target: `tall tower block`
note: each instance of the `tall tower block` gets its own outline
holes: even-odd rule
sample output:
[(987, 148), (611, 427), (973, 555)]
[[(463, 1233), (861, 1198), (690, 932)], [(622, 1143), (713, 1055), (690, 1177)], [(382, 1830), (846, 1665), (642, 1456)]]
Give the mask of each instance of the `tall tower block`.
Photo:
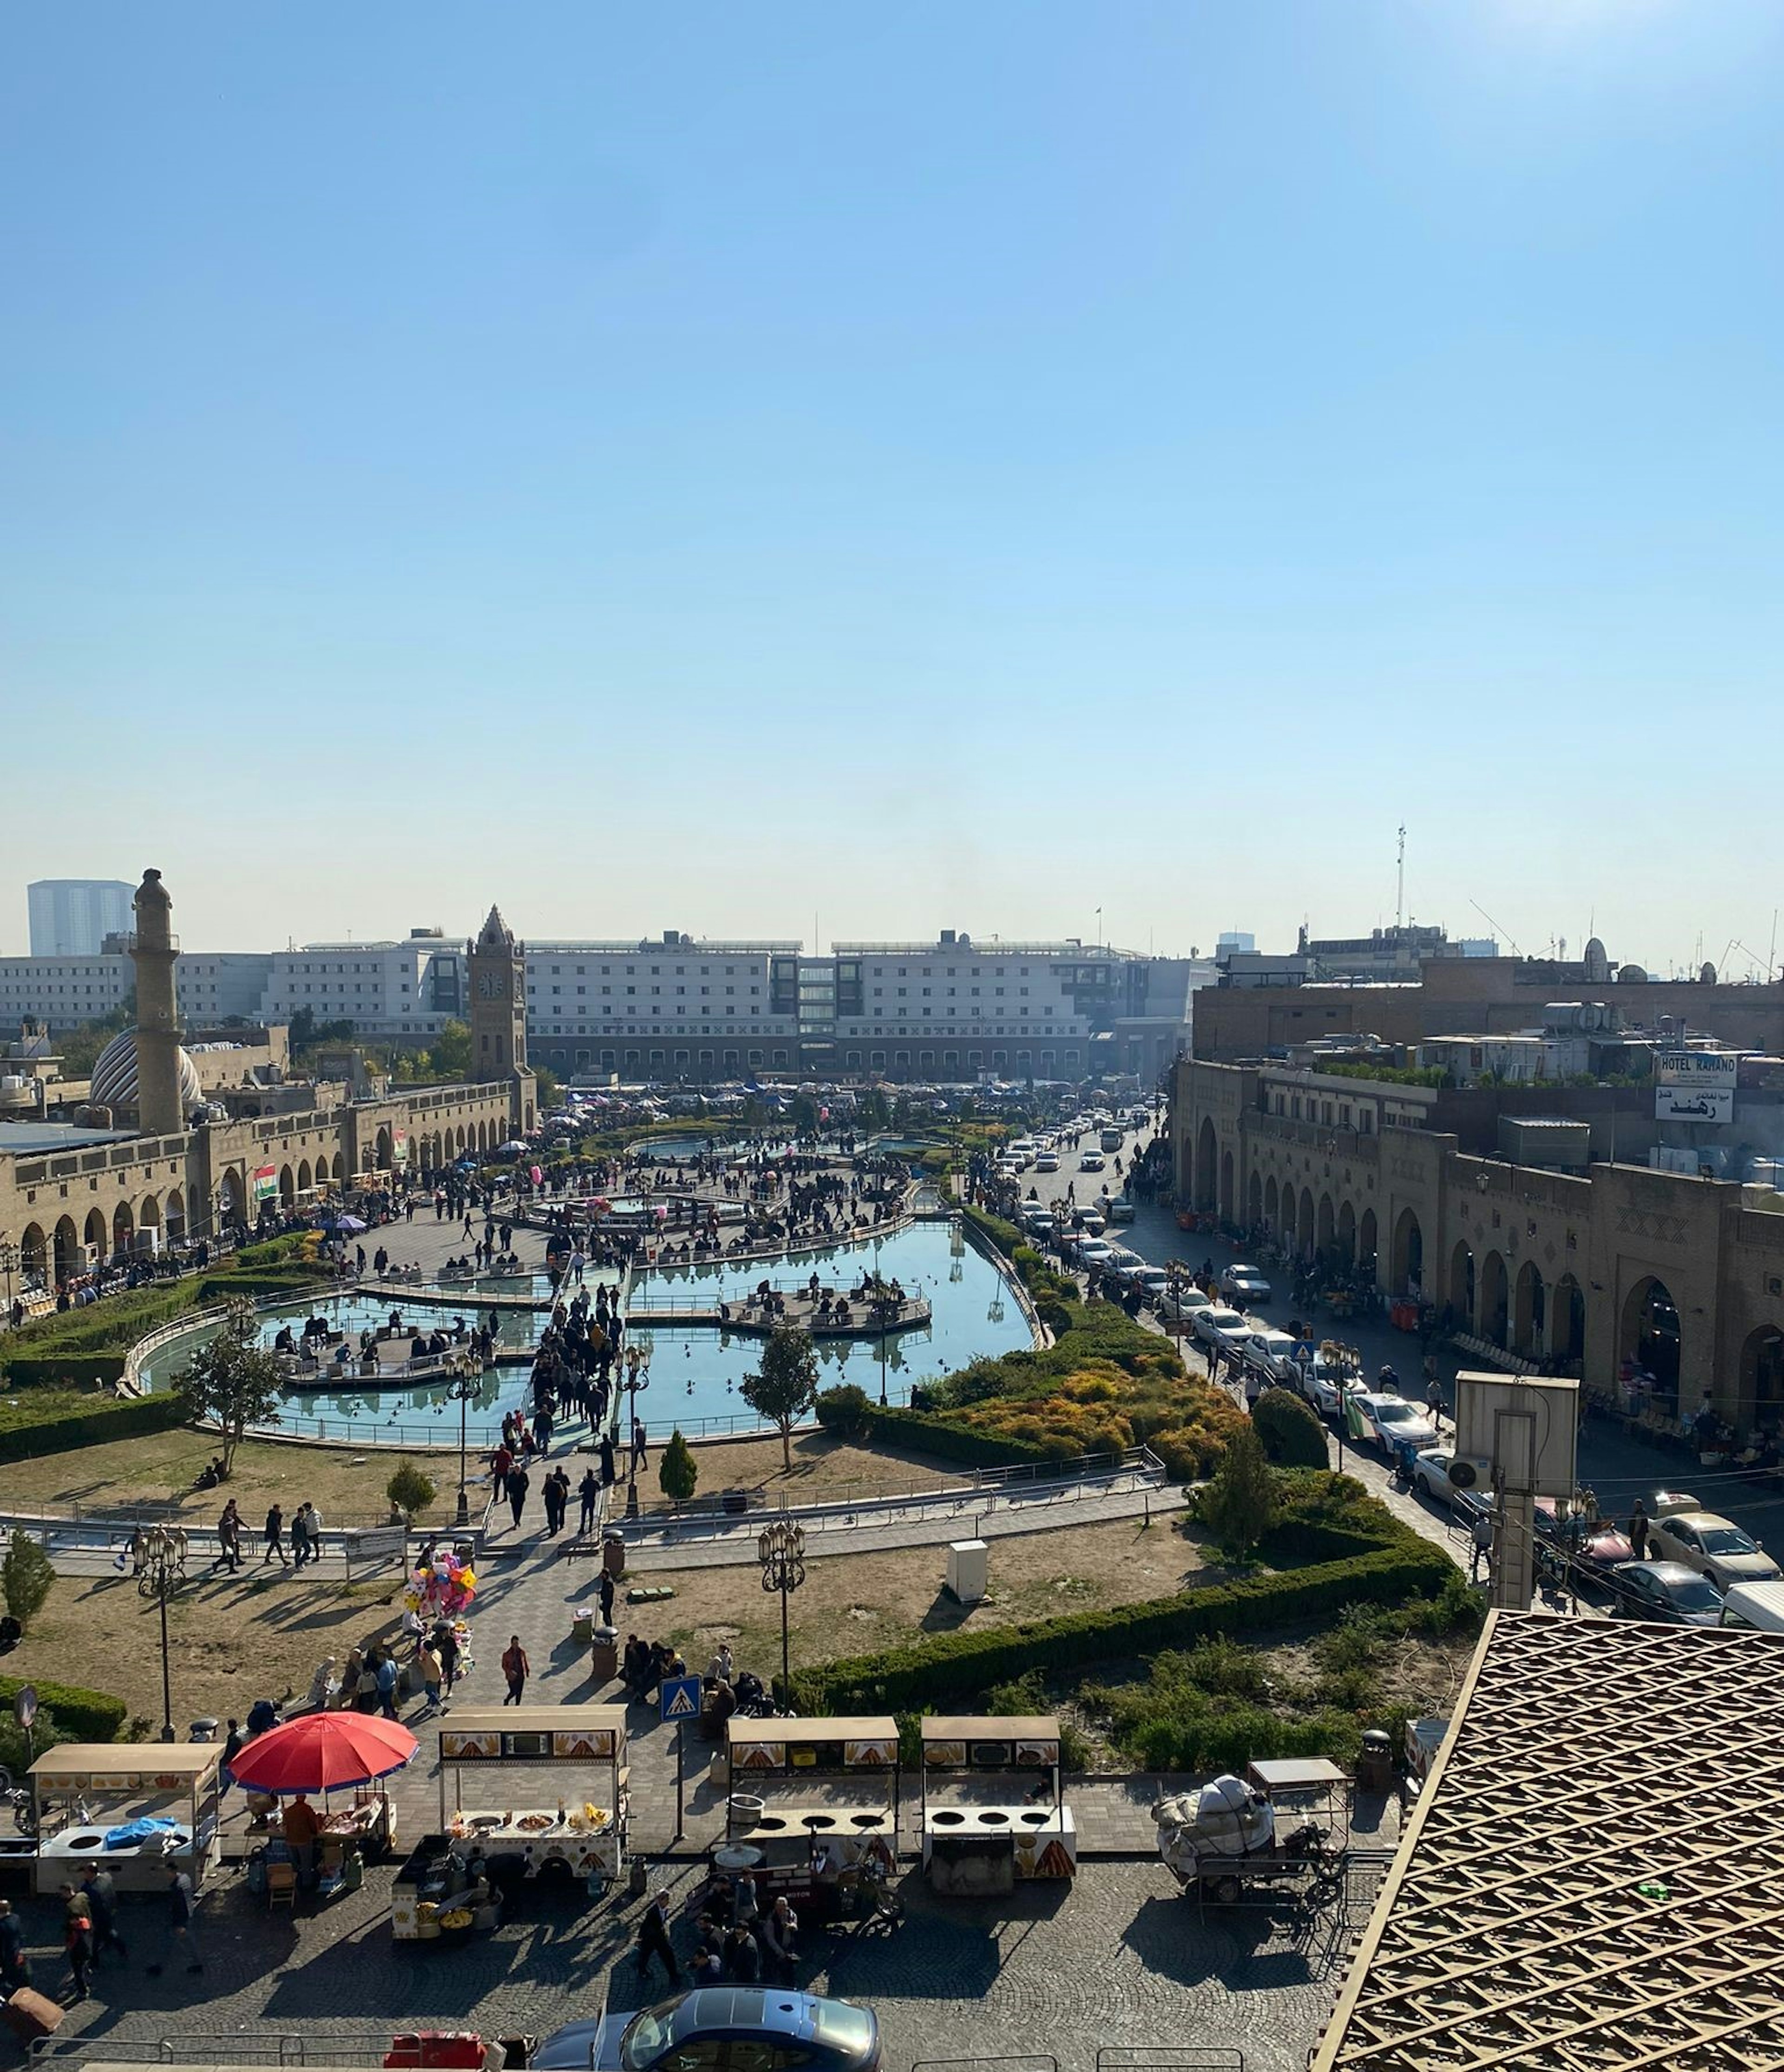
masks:
[(134, 966), (137, 999), (137, 1059), (138, 1093), (138, 1127), (144, 1135), (175, 1135), (186, 1127), (180, 1099), (179, 1029), (175, 970), (179, 948), (171, 927), (171, 902), (157, 870), (149, 869), (134, 896), (135, 931), (130, 952)]

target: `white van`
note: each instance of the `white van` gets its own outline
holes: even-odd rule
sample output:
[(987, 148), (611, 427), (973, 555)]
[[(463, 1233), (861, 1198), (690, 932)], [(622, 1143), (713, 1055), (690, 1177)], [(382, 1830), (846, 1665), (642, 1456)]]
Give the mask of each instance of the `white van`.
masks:
[(1723, 1626), (1738, 1626), (1771, 1632), (1784, 1632), (1784, 1579), (1761, 1581), (1730, 1584), (1724, 1597), (1720, 1621)]
[(1124, 1133), (1119, 1127), (1105, 1127), (1100, 1131), (1099, 1141), (1100, 1149), (1104, 1153), (1118, 1153), (1122, 1149), (1124, 1140)]

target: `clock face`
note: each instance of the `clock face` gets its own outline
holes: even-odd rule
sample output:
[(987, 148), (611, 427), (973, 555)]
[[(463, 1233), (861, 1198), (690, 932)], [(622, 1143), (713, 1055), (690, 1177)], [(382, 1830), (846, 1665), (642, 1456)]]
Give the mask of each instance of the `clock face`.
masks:
[(478, 989), (480, 997), (489, 999), (499, 999), (505, 997), (507, 989), (504, 980), (499, 975), (485, 973), (479, 976)]

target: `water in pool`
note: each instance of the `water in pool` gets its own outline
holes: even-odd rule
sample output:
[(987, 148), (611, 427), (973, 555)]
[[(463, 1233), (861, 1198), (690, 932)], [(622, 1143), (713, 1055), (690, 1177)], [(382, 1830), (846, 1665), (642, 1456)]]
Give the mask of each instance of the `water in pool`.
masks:
[[(653, 1328), (651, 1308), (713, 1306), (767, 1281), (780, 1288), (803, 1285), (815, 1269), (827, 1285), (852, 1284), (875, 1266), (931, 1304), (929, 1325), (886, 1338), (885, 1368), (888, 1398), (902, 1401), (914, 1382), (1030, 1343), (1028, 1323), (1001, 1273), (944, 1222), (916, 1223), (881, 1240), (797, 1253), (779, 1261), (719, 1262), (636, 1276), (631, 1291), (631, 1341), (649, 1355), (648, 1384), (639, 1394), (639, 1416), (657, 1437), (679, 1422), (689, 1433), (754, 1423), (737, 1388), (759, 1365), (760, 1337), (717, 1329)], [(446, 1444), (458, 1409), (442, 1385), (368, 1389), (362, 1384), (335, 1391), (291, 1392), (280, 1429), (297, 1436), (351, 1437), (363, 1443)], [(491, 1443), (505, 1412), (527, 1401), (527, 1367), (499, 1366), (467, 1408), (467, 1429), (474, 1445)], [(882, 1375), (879, 1340), (820, 1340), (816, 1354), (824, 1387), (846, 1378), (878, 1397)], [(400, 1302), (343, 1296), (313, 1305), (336, 1329), (356, 1331), (383, 1323)], [(151, 1392), (166, 1388), (214, 1326), (202, 1326), (162, 1346), (144, 1367), (143, 1386)], [(544, 1320), (537, 1312), (500, 1312), (498, 1348), (518, 1352), (534, 1343)], [(301, 1323), (313, 1305), (299, 1304), (262, 1315), (262, 1342), (269, 1344), (282, 1322)], [(417, 1324), (450, 1322), (454, 1309), (434, 1302), (413, 1309)], [(471, 1322), (477, 1307), (468, 1290), (458, 1312)]]

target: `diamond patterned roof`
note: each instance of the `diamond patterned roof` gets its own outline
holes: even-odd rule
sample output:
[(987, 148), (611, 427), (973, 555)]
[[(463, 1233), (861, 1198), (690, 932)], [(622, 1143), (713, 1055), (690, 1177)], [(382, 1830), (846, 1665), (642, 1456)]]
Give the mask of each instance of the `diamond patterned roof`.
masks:
[(1539, 2066), (1545, 2072), (1778, 2072), (1784, 2066), (1784, 1634), (1495, 1613), (1484, 1633), (1438, 1767), (1420, 1799), (1314, 2063), (1315, 2072), (1473, 2072)]

